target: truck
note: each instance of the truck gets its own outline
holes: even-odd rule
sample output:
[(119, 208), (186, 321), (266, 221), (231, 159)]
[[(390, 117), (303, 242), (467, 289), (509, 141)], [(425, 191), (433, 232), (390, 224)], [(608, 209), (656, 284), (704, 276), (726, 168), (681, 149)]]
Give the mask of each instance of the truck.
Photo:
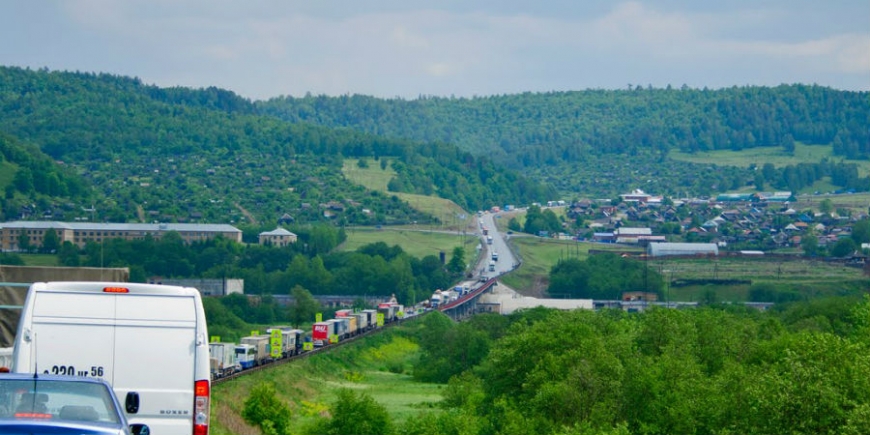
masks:
[(126, 404), (125, 412), (129, 423), (147, 425), (150, 433), (175, 435), (207, 434), (209, 425), (211, 378), (207, 324), (200, 294), (197, 289), (188, 287), (120, 282), (58, 282), (35, 282), (29, 288), (22, 311), (14, 343), (12, 372), (34, 374), (51, 374), (100, 378), (109, 382), (120, 401)]
[(488, 245), (492, 245), (493, 241), (493, 237), (491, 236), (487, 236), (486, 240)]
[(390, 303), (382, 303), (378, 305), (377, 311), (379, 314), (383, 314), (385, 324), (386, 323), (390, 323), (396, 319), (396, 315), (398, 311), (398, 306), (394, 304)]
[(231, 375), (241, 370), (241, 365), (238, 363), (235, 352), (236, 343), (209, 342), (210, 368), (212, 379), (217, 379)]
[(353, 314), (353, 310), (349, 309), (340, 309), (342, 310), (338, 310), (334, 313), (336, 318), (343, 317), (348, 317)]
[(301, 330), (295, 329), (289, 326), (275, 326), (270, 328), (266, 332), (271, 336), (274, 330), (280, 331), (281, 335), (281, 358), (285, 357), (295, 355), (301, 347)]
[(238, 364), (244, 369), (248, 369), (254, 367), (257, 362), (257, 347), (250, 344), (236, 344), (234, 351)]
[(312, 329), (312, 338), (315, 347), (321, 347), (329, 343), (330, 328), (330, 324), (324, 321), (325, 322), (317, 322), (313, 324)]
[(370, 325), (368, 322), (368, 315), (365, 313), (360, 312), (352, 314), (357, 320), (357, 330), (359, 334), (370, 329)]
[(269, 362), (273, 359), (270, 355), (270, 335), (254, 335), (240, 338), (240, 344), (246, 344), (254, 346), (256, 350), (256, 357), (254, 365), (258, 366)]
[(442, 296), (442, 292), (439, 288), (439, 290), (436, 290), (430, 298), (430, 304), (431, 308), (437, 308), (442, 305), (443, 295)]
[(493, 261), (498, 261), (499, 257), (498, 253), (494, 251), (493, 251), (491, 255), (492, 262)]
[(350, 317), (341, 317), (330, 320), (333, 324), (335, 329), (332, 339), (340, 341), (350, 336), (351, 330)]
[(360, 312), (367, 316), (367, 322), (369, 326), (369, 329), (373, 329), (377, 327), (377, 310), (373, 309), (365, 309)]

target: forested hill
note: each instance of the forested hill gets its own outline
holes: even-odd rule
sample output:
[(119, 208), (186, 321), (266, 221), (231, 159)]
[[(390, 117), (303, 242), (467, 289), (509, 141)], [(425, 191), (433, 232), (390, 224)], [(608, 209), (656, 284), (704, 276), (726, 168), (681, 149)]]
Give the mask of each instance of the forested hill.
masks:
[[(592, 90), (571, 92), (531, 93), (472, 98), (422, 97), (414, 100), (382, 99), (359, 95), (338, 97), (308, 96), (301, 98), (281, 97), (257, 103), (261, 111), (289, 120), (352, 128), (389, 137), (454, 143), (477, 155), (487, 155), (514, 168), (524, 168), (558, 184), (579, 168), (585, 174), (562, 188), (581, 192), (601, 190), (608, 194), (625, 186), (614, 186), (610, 178), (632, 178), (631, 171), (623, 173), (619, 168), (629, 156), (638, 172), (632, 181), (645, 183), (665, 177), (658, 187), (668, 191), (668, 185), (684, 186), (705, 178), (704, 168), (667, 162), (667, 153), (672, 150), (691, 152), (722, 149), (739, 150), (765, 146), (780, 146), (785, 154), (792, 152), (796, 142), (832, 147), (834, 158), (870, 159), (870, 95), (866, 92), (846, 92), (818, 86), (785, 85), (776, 87), (736, 87), (718, 90), (633, 88), (629, 90)], [(708, 179), (706, 185), (711, 186), (721, 180)], [(751, 178), (750, 174), (736, 175)]]
[[(139, 79), (102, 74), (75, 73), (0, 67), (0, 131), (9, 143), (26, 144), (39, 162), (47, 159), (41, 153), (51, 156), (54, 173), (70, 173), (69, 180), (83, 180), (85, 192), (47, 192), (27, 183), (13, 181), (27, 166), (7, 158), (0, 161), (8, 176), (0, 176), (0, 187), (7, 190), (2, 202), (3, 219), (18, 219), (21, 208), (30, 203), (65, 213), (67, 221), (85, 206), (96, 208), (97, 219), (118, 222), (150, 221), (247, 222), (273, 223), (285, 213), (302, 222), (325, 219), (322, 204), (329, 204), (331, 218), (340, 223), (394, 223), (430, 220), (394, 197), (351, 184), (341, 174), (342, 160), (374, 157), (385, 161), (398, 172), (396, 187), (410, 193), (436, 193), (472, 211), (491, 204), (532, 202), (550, 196), (551, 190), (495, 165), (487, 157), (477, 157), (450, 144), (385, 138), (357, 131), (283, 121), (270, 116), (259, 115), (254, 104), (229, 91), (218, 89), (159, 88), (142, 84)], [(81, 197), (91, 197), (94, 204), (81, 204)]]

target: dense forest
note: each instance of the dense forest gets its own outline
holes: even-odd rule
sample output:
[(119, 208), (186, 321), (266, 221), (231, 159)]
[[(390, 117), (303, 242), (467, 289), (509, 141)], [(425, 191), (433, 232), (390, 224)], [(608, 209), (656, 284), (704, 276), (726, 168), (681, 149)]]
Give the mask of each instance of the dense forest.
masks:
[(347, 127), (388, 137), (455, 143), (473, 154), (486, 155), (511, 167), (521, 169), (558, 187), (563, 192), (608, 196), (640, 186), (647, 190), (665, 194), (692, 192), (706, 194), (732, 188), (725, 180), (741, 179), (741, 187), (754, 176), (750, 168), (719, 168), (673, 161), (667, 157), (670, 150), (693, 152), (724, 149), (741, 150), (763, 147), (778, 147), (786, 154), (793, 153), (796, 142), (831, 147), (835, 158), (867, 160), (870, 156), (870, 109), (867, 92), (850, 92), (809, 85), (786, 85), (775, 87), (735, 87), (718, 90), (679, 88), (660, 89), (636, 87), (626, 90), (595, 90), (507, 95), (470, 98), (421, 97), (415, 100), (383, 99), (357, 95), (336, 97), (308, 96), (301, 98), (283, 97), (256, 103), (260, 111), (288, 120), (310, 122), (333, 127)]
[(2, 209), (5, 219), (19, 218), (22, 205), (40, 202), (68, 217), (78, 217), (81, 207), (95, 208), (100, 220), (125, 221), (274, 222), (286, 213), (299, 222), (324, 221), (324, 206), (331, 205), (329, 217), (339, 224), (384, 224), (433, 220), (384, 194), (353, 185), (340, 175), (344, 158), (373, 157), (384, 161), (398, 172), (396, 191), (428, 194), (435, 192), (467, 209), (478, 209), (491, 203), (528, 202), (551, 196), (552, 190), (447, 143), (388, 139), (347, 129), (334, 129), (303, 123), (292, 123), (256, 114), (255, 105), (228, 91), (217, 89), (160, 88), (144, 85), (139, 79), (100, 74), (39, 71), (0, 67), (0, 131), (7, 142), (26, 144), (34, 161), (52, 161), (49, 173), (63, 173), (53, 167), (62, 165), (86, 183), (82, 188), (97, 200), (94, 204), (81, 204), (79, 191), (47, 191), (23, 182), (29, 169), (26, 162), (4, 160), (18, 178), (5, 181)]

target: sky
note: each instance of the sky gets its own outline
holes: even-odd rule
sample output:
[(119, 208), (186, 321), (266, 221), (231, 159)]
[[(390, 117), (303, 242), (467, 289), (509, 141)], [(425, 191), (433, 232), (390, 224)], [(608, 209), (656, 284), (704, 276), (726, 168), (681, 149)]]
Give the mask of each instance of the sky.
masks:
[(157, 86), (220, 87), (256, 101), (281, 96), (366, 94), (384, 98), (431, 96), (467, 97), (518, 93), (598, 89), (623, 89), (629, 86), (716, 88), (750, 85), (817, 84), (843, 90), (870, 91), (870, 0), (665, 0), (631, 1), (571, 0), (121, 0), (0, 0), (0, 65), (113, 74), (135, 77)]

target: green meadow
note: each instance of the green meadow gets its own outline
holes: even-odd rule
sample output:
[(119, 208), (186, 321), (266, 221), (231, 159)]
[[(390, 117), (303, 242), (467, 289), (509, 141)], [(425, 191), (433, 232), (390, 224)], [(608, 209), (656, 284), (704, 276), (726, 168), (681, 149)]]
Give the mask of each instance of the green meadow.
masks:
[(671, 151), (668, 156), (674, 160), (705, 164), (711, 164), (742, 167), (746, 168), (755, 164), (759, 169), (766, 163), (771, 163), (778, 167), (789, 165), (796, 165), (800, 163), (816, 163), (826, 158), (832, 161), (843, 161), (857, 164), (860, 176), (870, 175), (870, 161), (864, 160), (847, 160), (833, 154), (832, 147), (825, 145), (809, 145), (796, 142), (794, 154), (789, 154), (783, 151), (782, 147), (760, 147), (738, 151), (726, 150), (719, 150), (694, 153), (694, 154), (677, 151)]

